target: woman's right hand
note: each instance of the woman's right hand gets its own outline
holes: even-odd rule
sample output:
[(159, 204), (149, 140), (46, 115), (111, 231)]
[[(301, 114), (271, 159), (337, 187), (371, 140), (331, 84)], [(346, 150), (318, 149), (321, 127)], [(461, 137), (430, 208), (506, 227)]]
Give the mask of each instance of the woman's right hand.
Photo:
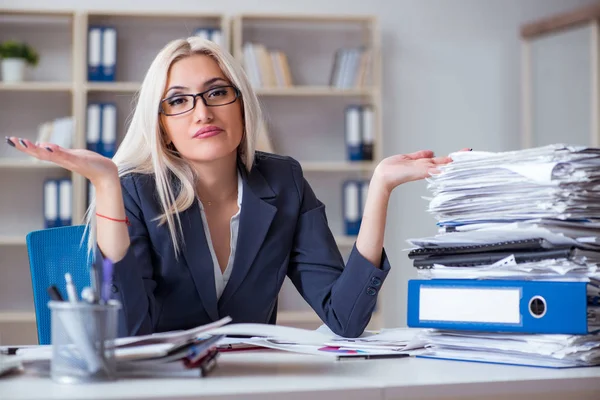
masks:
[(18, 150), (40, 160), (49, 161), (54, 163), (64, 168), (81, 175), (88, 179), (95, 187), (104, 182), (118, 180), (118, 169), (112, 160), (92, 151), (83, 149), (67, 149), (51, 143), (42, 143), (36, 144), (26, 139), (22, 139), (14, 137), (6, 137), (6, 142)]

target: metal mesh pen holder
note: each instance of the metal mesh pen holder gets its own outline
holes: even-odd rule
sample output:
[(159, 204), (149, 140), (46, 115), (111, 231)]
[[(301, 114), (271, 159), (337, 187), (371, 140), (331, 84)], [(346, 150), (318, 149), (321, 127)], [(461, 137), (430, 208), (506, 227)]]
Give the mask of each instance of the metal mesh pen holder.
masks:
[(78, 383), (104, 381), (116, 379), (116, 362), (114, 348), (114, 341), (117, 335), (118, 313), (121, 307), (119, 301), (111, 300), (106, 304), (92, 304), (81, 302), (77, 303), (50, 301), (48, 304), (51, 311), (51, 339), (52, 347), (51, 376), (52, 380), (62, 383)]

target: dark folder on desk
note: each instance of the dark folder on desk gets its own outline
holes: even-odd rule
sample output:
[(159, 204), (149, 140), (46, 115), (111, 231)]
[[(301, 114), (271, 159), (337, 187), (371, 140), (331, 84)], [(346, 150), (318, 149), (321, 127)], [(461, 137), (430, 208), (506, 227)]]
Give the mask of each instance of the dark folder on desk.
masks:
[(490, 265), (507, 257), (513, 255), (517, 263), (531, 262), (552, 259), (576, 260), (585, 258), (592, 262), (600, 260), (600, 252), (581, 249), (569, 245), (561, 246), (555, 246), (543, 239), (532, 239), (463, 246), (430, 247), (411, 250), (408, 255), (413, 261), (413, 266), (420, 269), (430, 268), (435, 264), (440, 264), (448, 266), (465, 267), (484, 265)]

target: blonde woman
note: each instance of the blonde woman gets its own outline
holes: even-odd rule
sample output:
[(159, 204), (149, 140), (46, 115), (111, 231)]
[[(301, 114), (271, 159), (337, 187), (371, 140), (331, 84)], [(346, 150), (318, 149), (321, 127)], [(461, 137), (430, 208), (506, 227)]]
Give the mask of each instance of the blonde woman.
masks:
[(119, 323), (119, 336), (192, 328), (230, 315), (234, 322), (275, 323), (277, 318), (277, 297), (285, 277), (289, 277), (299, 292), (334, 333), (347, 337), (355, 337), (361, 334), (370, 320), (380, 288), (391, 268), (383, 247), (386, 213), (391, 192), (399, 184), (424, 178), (438, 166), (452, 161), (446, 157), (434, 158), (431, 151), (389, 157), (379, 164), (373, 174), (359, 234), (345, 265), (327, 223), (324, 205), (318, 200), (304, 177), (300, 164), (295, 159), (254, 151), (262, 116), (257, 98), (238, 62), (212, 42), (194, 37), (173, 41), (163, 48), (153, 61), (143, 81), (131, 122), (124, 139), (112, 160), (87, 150), (62, 148), (50, 143), (35, 144), (30, 141), (13, 137), (6, 138), (8, 144), (36, 158), (53, 162), (90, 180), (96, 191), (95, 202), (88, 211), (88, 221), (98, 259), (109, 258), (115, 262), (113, 294), (123, 305)]

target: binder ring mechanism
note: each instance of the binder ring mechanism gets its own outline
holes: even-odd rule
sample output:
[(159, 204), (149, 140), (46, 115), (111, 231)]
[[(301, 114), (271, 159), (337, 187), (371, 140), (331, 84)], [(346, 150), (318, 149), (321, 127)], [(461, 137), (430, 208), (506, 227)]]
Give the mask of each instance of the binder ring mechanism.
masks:
[(535, 296), (530, 299), (529, 304), (529, 311), (532, 317), (537, 318), (541, 318), (545, 315), (547, 310), (546, 301), (542, 296)]

